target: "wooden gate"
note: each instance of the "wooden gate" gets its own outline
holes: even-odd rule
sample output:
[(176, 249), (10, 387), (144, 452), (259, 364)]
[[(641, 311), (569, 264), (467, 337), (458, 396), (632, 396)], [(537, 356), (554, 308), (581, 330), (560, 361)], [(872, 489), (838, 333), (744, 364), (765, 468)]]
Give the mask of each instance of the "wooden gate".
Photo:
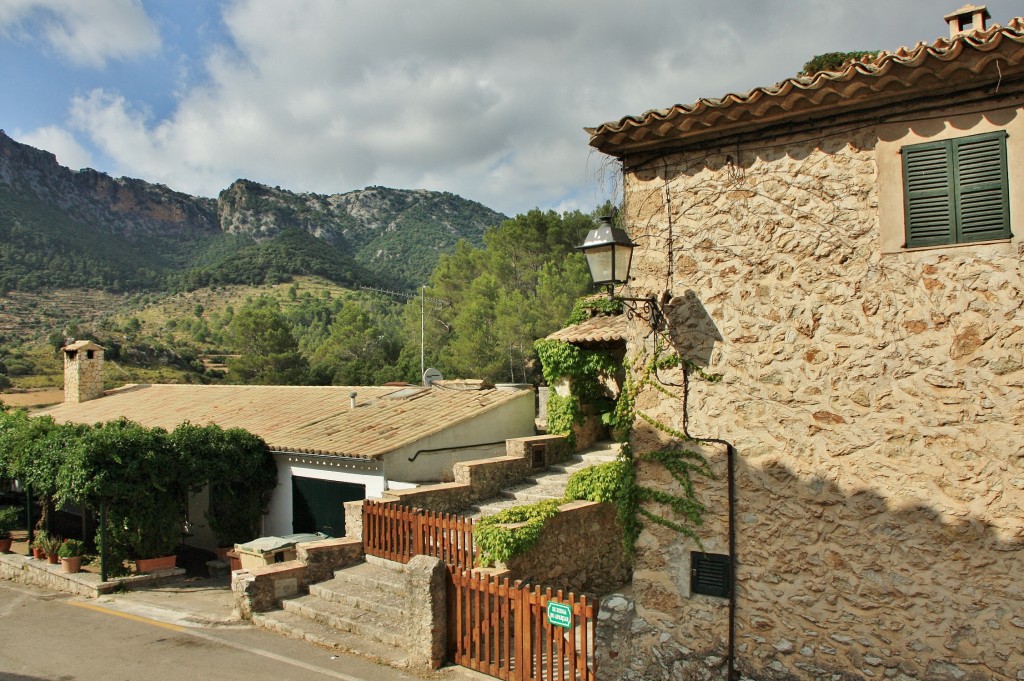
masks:
[[(447, 565), (449, 577), (448, 594), (448, 655), (452, 662), (507, 681), (595, 681), (594, 641), (596, 620), (595, 606), (585, 597), (533, 586), (472, 571), (477, 552), (472, 539), (473, 520), (468, 518), (365, 500), (363, 506), (364, 553), (403, 563), (420, 554), (438, 557)], [(566, 627), (553, 624), (548, 617), (548, 604), (554, 602), (567, 617)]]
[[(560, 590), (553, 595), (551, 590), (493, 577), (468, 570), (449, 569), (449, 655), (455, 663), (507, 681), (595, 681), (594, 641), (596, 618), (595, 606), (584, 596), (577, 597), (571, 593), (565, 598)], [(566, 627), (552, 624), (547, 615), (549, 603), (561, 604), (571, 615)]]

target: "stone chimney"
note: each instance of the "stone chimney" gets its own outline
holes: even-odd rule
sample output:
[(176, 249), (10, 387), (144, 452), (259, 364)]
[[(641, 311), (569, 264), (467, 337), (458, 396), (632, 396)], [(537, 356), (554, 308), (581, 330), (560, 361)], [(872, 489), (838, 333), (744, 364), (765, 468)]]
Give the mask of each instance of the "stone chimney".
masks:
[(62, 348), (64, 355), (64, 403), (79, 403), (100, 397), (104, 394), (103, 377), (104, 348), (90, 341), (76, 341)]
[(951, 40), (962, 34), (976, 31), (984, 31), (986, 27), (986, 21), (991, 18), (986, 6), (981, 6), (966, 4), (961, 8), (944, 17), (949, 26)]

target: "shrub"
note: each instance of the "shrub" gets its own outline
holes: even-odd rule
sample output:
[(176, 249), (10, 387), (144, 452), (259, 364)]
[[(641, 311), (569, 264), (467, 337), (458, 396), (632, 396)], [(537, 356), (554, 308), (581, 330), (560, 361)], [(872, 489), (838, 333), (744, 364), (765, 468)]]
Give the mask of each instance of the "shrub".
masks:
[(575, 500), (585, 500), (597, 502), (610, 502), (614, 503), (620, 500), (626, 492), (629, 484), (628, 475), (628, 467), (625, 461), (617, 460), (585, 468), (576, 472), (569, 478), (566, 488), (566, 497)]
[(58, 554), (60, 558), (72, 558), (84, 555), (85, 551), (85, 544), (83, 541), (74, 539), (66, 539), (60, 546), (58, 550)]
[(555, 515), (562, 500), (546, 500), (537, 503), (509, 508), (494, 515), (485, 517), (474, 525), (474, 539), (480, 550), (479, 563), (486, 568), (492, 566), (497, 562), (506, 562), (511, 558), (527, 551), (539, 540), (547, 520)]
[(22, 511), (17, 507), (0, 508), (0, 539), (5, 539), (10, 537), (10, 533), (18, 526)]

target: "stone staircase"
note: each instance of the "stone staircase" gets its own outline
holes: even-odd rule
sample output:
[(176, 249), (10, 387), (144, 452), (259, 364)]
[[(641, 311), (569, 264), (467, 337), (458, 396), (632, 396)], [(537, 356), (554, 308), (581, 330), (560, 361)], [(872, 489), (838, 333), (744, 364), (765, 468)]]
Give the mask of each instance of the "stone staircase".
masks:
[(324, 647), (365, 655), (394, 666), (406, 667), (404, 639), (394, 624), (406, 615), (397, 604), (403, 601), (404, 581), (389, 566), (389, 562), (367, 556), (367, 562), (337, 571), (331, 580), (310, 585), (308, 595), (282, 601), (282, 610), (254, 614), (252, 620), (255, 625), (295, 638), (303, 639)]
[(503, 491), (500, 496), (481, 502), (465, 510), (462, 514), (474, 519), (493, 514), (508, 508), (549, 499), (559, 499), (563, 497), (569, 477), (579, 470), (592, 466), (615, 460), (619, 453), (619, 443), (599, 442), (587, 450), (574, 454), (567, 462), (541, 470), (520, 484)]
[[(365, 562), (337, 571), (331, 580), (310, 585), (308, 595), (282, 600), (282, 610), (252, 614), (252, 624), (290, 637), (302, 639), (323, 647), (367, 656), (383, 663), (399, 667), (409, 666), (406, 641), (396, 624), (408, 617), (401, 606), (406, 601), (406, 584), (395, 563), (367, 555)], [(596, 444), (588, 450), (576, 454), (563, 464), (541, 470), (522, 483), (502, 492), (501, 496), (467, 509), (463, 514), (475, 517), (494, 514), (502, 509), (546, 499), (563, 498), (568, 479), (575, 471), (615, 459), (619, 453), (619, 444), (605, 442)]]

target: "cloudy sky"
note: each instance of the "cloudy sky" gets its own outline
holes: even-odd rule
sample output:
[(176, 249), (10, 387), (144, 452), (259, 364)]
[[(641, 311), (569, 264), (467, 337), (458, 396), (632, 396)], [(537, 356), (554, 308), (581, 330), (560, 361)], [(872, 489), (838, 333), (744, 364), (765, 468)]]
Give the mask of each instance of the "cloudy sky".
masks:
[[(583, 128), (644, 111), (770, 84), (795, 74), (809, 57), (823, 52), (894, 48), (949, 34), (942, 16), (960, 6), (959, 0), (509, 0), (371, 0), (0, 0), (0, 127), (16, 140), (53, 151), (62, 164), (158, 182), (188, 193), (213, 196), (240, 177), (297, 191), (339, 193), (371, 185), (451, 191), (511, 215), (538, 207), (589, 210), (615, 195), (614, 182), (602, 181), (603, 157), (590, 149)], [(1021, 0), (990, 0), (988, 8), (999, 24), (1024, 11)]]

